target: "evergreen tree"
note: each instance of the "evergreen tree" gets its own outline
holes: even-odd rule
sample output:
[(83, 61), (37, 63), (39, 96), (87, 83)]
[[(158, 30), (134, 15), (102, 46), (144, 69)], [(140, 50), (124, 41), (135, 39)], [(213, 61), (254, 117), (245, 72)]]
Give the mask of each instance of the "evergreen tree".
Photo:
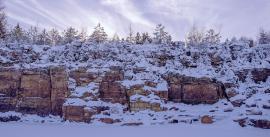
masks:
[(64, 32), (63, 39), (64, 44), (71, 43), (73, 41), (77, 39), (77, 35), (78, 31), (74, 28), (72, 27), (67, 28)]
[(135, 39), (135, 43), (138, 44), (143, 44), (142, 39), (142, 38), (139, 32), (137, 32)]
[(148, 32), (146, 32), (142, 34), (142, 43), (145, 44), (153, 42), (152, 41), (151, 37), (149, 36)]
[(57, 45), (61, 43), (61, 39), (62, 39), (58, 31), (59, 30), (52, 28), (54, 29), (52, 29), (48, 32), (48, 36), (50, 43), (50, 45), (54, 45), (53, 46)]
[(98, 24), (94, 29), (94, 31), (90, 37), (91, 39), (92, 40), (97, 43), (102, 43), (106, 41), (107, 39), (107, 35), (100, 23), (98, 23)]
[(6, 23), (7, 23), (6, 19), (6, 15), (4, 11), (4, 7), (2, 1), (0, 1), (0, 39), (2, 39), (6, 37), (7, 30), (6, 29)]
[(112, 42), (120, 42), (120, 39), (117, 33), (115, 33), (112, 39)]
[(39, 35), (38, 34), (37, 44), (40, 45), (50, 45), (50, 40), (49, 35), (46, 30), (47, 29), (43, 29)]
[(159, 24), (156, 26), (156, 30), (155, 28), (153, 35), (154, 33), (154, 37), (153, 39), (154, 43), (159, 44), (169, 44), (171, 41), (170, 42), (171, 38), (172, 37), (168, 34), (169, 33), (165, 31), (165, 27), (161, 24)]
[(78, 35), (78, 39), (82, 42), (86, 41), (87, 39), (87, 29), (84, 28), (83, 27)]
[(15, 41), (19, 43), (23, 42), (24, 40), (24, 34), (25, 36), (23, 29), (20, 27), (19, 22), (13, 29), (11, 32), (11, 39), (10, 37), (11, 41)]
[(188, 33), (186, 39), (186, 45), (193, 46), (197, 46), (201, 44), (202, 44), (204, 35), (203, 31), (200, 31), (197, 27), (196, 25), (193, 25), (191, 29)]
[(259, 44), (269, 44), (270, 42), (270, 33), (268, 33), (263, 29), (261, 29), (259, 33), (259, 36), (258, 40)]
[(206, 33), (203, 39), (203, 43), (206, 44), (215, 45), (220, 43), (220, 37), (221, 39), (220, 33), (216, 33), (214, 29), (209, 29)]
[(31, 44), (37, 44), (38, 34), (38, 28), (35, 26), (31, 26), (27, 33), (27, 37), (28, 37), (30, 45)]

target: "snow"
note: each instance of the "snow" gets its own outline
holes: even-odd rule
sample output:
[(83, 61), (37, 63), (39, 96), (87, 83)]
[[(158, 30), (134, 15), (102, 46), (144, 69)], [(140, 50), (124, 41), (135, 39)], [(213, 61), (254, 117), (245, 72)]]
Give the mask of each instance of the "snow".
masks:
[(42, 124), (38, 123), (34, 124), (20, 123), (1, 123), (0, 128), (1, 136), (6, 137), (60, 137), (76, 137), (74, 136), (83, 137), (87, 137), (91, 136), (98, 137), (142, 137), (148, 136), (159, 137), (177, 137), (181, 136), (196, 137), (254, 137), (269, 137), (270, 130), (259, 129), (255, 128), (242, 128), (237, 125), (229, 123), (220, 123), (212, 125), (193, 125), (189, 124), (169, 125), (160, 125), (144, 126), (134, 127), (106, 125), (95, 126), (84, 124), (67, 123), (61, 124), (48, 124), (46, 123)]
[(131, 103), (132, 102), (141, 101), (152, 103), (161, 103), (163, 102), (159, 99), (161, 98), (153, 94), (151, 94), (147, 96), (140, 95), (138, 94), (134, 94), (136, 95), (132, 95), (130, 98)]
[(73, 94), (71, 96), (77, 97), (81, 97), (82, 96), (86, 93), (90, 93), (97, 94), (98, 92), (98, 87), (99, 87), (97, 83), (92, 82), (90, 83), (86, 86), (81, 86), (75, 87), (74, 91), (70, 92)]
[[(94, 115), (90, 124), (79, 124), (63, 122), (63, 119), (51, 116), (42, 118), (35, 115), (25, 115), (13, 112), (4, 113), (0, 113), (0, 116), (17, 115), (23, 119), (19, 122), (15, 123), (0, 123), (0, 132), (7, 136), (26, 136), (32, 132), (36, 132), (40, 136), (70, 136), (74, 135), (79, 136), (91, 135), (96, 136), (152, 136), (215, 136), (246, 136), (244, 137), (254, 136), (263, 137), (270, 134), (268, 130), (264, 130), (250, 127), (242, 128), (232, 120), (245, 117), (270, 120), (270, 109), (262, 109), (263, 105), (270, 105), (270, 95), (263, 92), (270, 86), (270, 77), (266, 82), (257, 84), (252, 81), (249, 74), (246, 82), (239, 82), (238, 78), (235, 73), (244, 69), (263, 68), (270, 68), (270, 45), (258, 45), (247, 49), (247, 43), (239, 41), (229, 43), (223, 43), (217, 46), (193, 47), (184, 47), (183, 43), (176, 46), (147, 44), (143, 45), (133, 45), (121, 42), (117, 44), (108, 43), (102, 44), (76, 43), (60, 46), (22, 45), (0, 44), (0, 62), (11, 68), (40, 68), (52, 66), (65, 66), (69, 71), (84, 67), (90, 72), (96, 73), (103, 76), (113, 66), (119, 66), (123, 69), (125, 77), (123, 81), (118, 81), (128, 89), (135, 85), (144, 85), (142, 89), (153, 92), (149, 95), (145, 96), (136, 94), (130, 97), (131, 101), (142, 101), (154, 103), (159, 103), (163, 106), (169, 109), (164, 112), (155, 112), (148, 110), (137, 112), (123, 112), (126, 106), (104, 102), (100, 100), (93, 101), (90, 97), (83, 97), (86, 92), (96, 96), (98, 93), (99, 84), (94, 82), (87, 83), (83, 86), (77, 86), (75, 79), (69, 78), (69, 87), (72, 98), (67, 98), (65, 105), (82, 106), (88, 109), (99, 106), (109, 106), (109, 110), (105, 111), (101, 114)], [(235, 89), (238, 94), (230, 99), (233, 101), (239, 99), (245, 99), (245, 104), (238, 108), (232, 106), (230, 102), (221, 99), (217, 104), (209, 105), (188, 105), (181, 103), (164, 102), (157, 96), (153, 94), (154, 91), (168, 91), (168, 83), (164, 80), (162, 75), (172, 73), (200, 78), (201, 77), (207, 77), (214, 78), (221, 82), (228, 83), (239, 84)], [(122, 122), (113, 125), (113, 127), (100, 122), (99, 118), (109, 117), (114, 119), (120, 119)], [(215, 122), (211, 125), (203, 125), (198, 121), (202, 115), (208, 115), (212, 116)], [(211, 66), (211, 61), (210, 54), (214, 57), (220, 56), (224, 61), (222, 65), (215, 67)], [(145, 124), (140, 127), (121, 127), (120, 125), (126, 122), (142, 122)], [(150, 81), (158, 84), (154, 87), (146, 86), (145, 81)], [(183, 64), (182, 61), (188, 62), (192, 65), (196, 65), (196, 68), (188, 67)], [(181, 121), (179, 124), (172, 125), (168, 122), (175, 119)], [(18, 54), (20, 58), (16, 58), (16, 56), (11, 56), (13, 53)], [(261, 113), (261, 115), (254, 115), (251, 113)], [(252, 108), (246, 107), (255, 104)], [(110, 116), (106, 115), (105, 112), (109, 112)], [(41, 125), (41, 121), (46, 121)], [(190, 51), (190, 55), (186, 54)]]

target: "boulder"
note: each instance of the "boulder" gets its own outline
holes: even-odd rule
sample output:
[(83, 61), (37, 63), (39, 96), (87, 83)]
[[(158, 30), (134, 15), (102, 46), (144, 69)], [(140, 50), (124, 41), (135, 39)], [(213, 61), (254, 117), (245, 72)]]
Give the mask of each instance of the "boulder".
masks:
[(63, 106), (63, 116), (65, 120), (76, 122), (84, 122), (86, 121), (84, 115), (84, 106), (73, 106), (69, 105), (67, 106)]
[(251, 125), (258, 128), (269, 129), (270, 129), (270, 121), (268, 120), (259, 120), (251, 119), (250, 121), (252, 124)]
[(99, 120), (104, 123), (109, 124), (113, 124), (115, 121), (113, 119), (109, 118), (100, 118)]
[(245, 99), (239, 99), (231, 101), (231, 102), (234, 107), (241, 107), (244, 103), (245, 105)]
[(205, 84), (196, 83), (192, 84), (187, 84), (183, 85), (182, 97), (182, 101), (186, 103), (196, 104), (203, 103), (211, 104), (216, 103), (219, 99), (218, 91), (217, 90), (217, 86), (214, 84)]
[(17, 116), (13, 116), (12, 115), (8, 116), (0, 117), (0, 122), (10, 122), (13, 121), (11, 122), (15, 121), (19, 121), (21, 118)]
[(214, 122), (212, 117), (211, 117), (207, 115), (206, 115), (202, 117), (201, 118), (201, 123), (204, 124), (212, 124)]
[(270, 75), (270, 69), (266, 68), (262, 68), (258, 69), (254, 69), (251, 71), (252, 77), (253, 80), (257, 83), (262, 82), (266, 82), (267, 79)]
[(244, 118), (240, 119), (234, 120), (234, 122), (238, 122), (241, 127), (246, 127), (248, 125), (259, 128), (266, 129), (270, 129), (270, 121), (265, 119), (253, 119), (247, 118)]
[(235, 74), (241, 82), (246, 82), (247, 74), (248, 76), (249, 70), (247, 69), (245, 69), (240, 71), (234, 72)]
[(63, 111), (62, 109), (64, 119), (69, 121), (80, 122), (84, 122), (89, 123), (91, 120), (93, 115), (99, 114), (103, 111), (107, 110), (110, 108), (100, 106), (94, 107), (89, 108), (89, 107), (84, 106), (68, 105), (63, 105)]

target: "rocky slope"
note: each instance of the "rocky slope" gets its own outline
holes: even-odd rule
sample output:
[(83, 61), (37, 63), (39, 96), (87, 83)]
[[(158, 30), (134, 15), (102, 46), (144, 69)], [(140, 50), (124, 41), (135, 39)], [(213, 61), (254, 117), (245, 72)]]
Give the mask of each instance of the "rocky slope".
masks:
[[(75, 42), (69, 45), (51, 47), (47, 46), (25, 45), (10, 44), (2, 43), (0, 51), (0, 109), (3, 120), (8, 121), (10, 116), (8, 111), (13, 111), (24, 114), (36, 114), (43, 117), (51, 115), (61, 116), (63, 120), (92, 123), (101, 123), (125, 125), (180, 123), (211, 123), (226, 120), (233, 122), (238, 122), (240, 126), (250, 125), (263, 128), (270, 128), (270, 85), (270, 45), (258, 45), (252, 48), (247, 41), (235, 41), (215, 46), (195, 47), (185, 47), (180, 42), (172, 45), (130, 45), (126, 43), (109, 43), (98, 45), (87, 43)], [(17, 114), (22, 120), (24, 115)]]

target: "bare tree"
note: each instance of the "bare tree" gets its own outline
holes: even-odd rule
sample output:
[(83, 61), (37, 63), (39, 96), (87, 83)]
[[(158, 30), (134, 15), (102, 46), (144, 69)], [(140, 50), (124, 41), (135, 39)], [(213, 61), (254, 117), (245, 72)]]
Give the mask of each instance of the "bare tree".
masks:
[(135, 43), (134, 33), (132, 27), (130, 23), (128, 37), (126, 39), (127, 42), (131, 43)]
[(48, 33), (48, 37), (51, 45), (54, 46), (60, 44), (60, 43), (62, 39), (62, 37), (60, 35), (58, 30), (53, 28), (54, 29), (51, 29)]
[(185, 42), (186, 40), (186, 45), (191, 46), (197, 46), (201, 44), (202, 44), (203, 40), (204, 34), (202, 30), (198, 30), (200, 29), (194, 24), (191, 29), (188, 33)]
[(29, 30), (27, 32), (27, 36), (29, 40), (29, 43), (32, 44), (37, 44), (38, 36), (39, 33), (38, 28), (37, 26), (31, 26)]

